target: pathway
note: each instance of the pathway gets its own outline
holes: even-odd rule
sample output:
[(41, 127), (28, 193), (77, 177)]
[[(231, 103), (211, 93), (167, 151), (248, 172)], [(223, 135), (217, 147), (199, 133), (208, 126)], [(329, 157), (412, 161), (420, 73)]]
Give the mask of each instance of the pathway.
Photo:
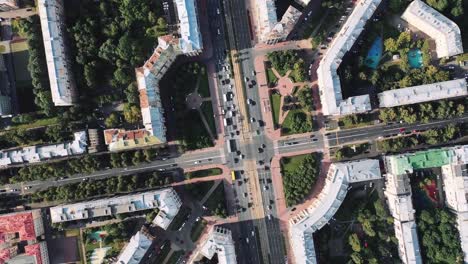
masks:
[(212, 187), (210, 189), (201, 200), (200, 203), (201, 204), (203, 205), (210, 197), (211, 195), (222, 182), (222, 180), (216, 180)]

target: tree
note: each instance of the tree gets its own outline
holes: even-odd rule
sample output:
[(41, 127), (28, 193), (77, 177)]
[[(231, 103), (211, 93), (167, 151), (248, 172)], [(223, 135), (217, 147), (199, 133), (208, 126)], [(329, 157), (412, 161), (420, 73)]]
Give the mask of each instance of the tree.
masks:
[(362, 264), (363, 262), (363, 260), (361, 256), (358, 252), (353, 252), (351, 255), (351, 257), (352, 261), (356, 264)]
[(119, 126), (120, 123), (118, 114), (114, 112), (115, 113), (111, 113), (108, 118), (105, 119), (105, 122), (104, 122), (107, 128), (114, 128), (118, 126)]
[(117, 68), (114, 73), (114, 79), (117, 84), (122, 85), (128, 85), (131, 83), (132, 79), (127, 69)]
[(310, 111), (312, 110), (313, 106), (312, 90), (308, 87), (307, 86), (305, 87), (299, 91), (298, 98), (299, 101), (302, 106), (306, 108)]
[(349, 244), (352, 248), (354, 252), (360, 252), (361, 250), (361, 246), (360, 241), (357, 234), (355, 232), (348, 237), (348, 242)]
[(390, 0), (389, 3), (389, 7), (392, 12), (397, 13), (401, 12), (404, 6), (402, 2), (402, 0)]
[(440, 11), (442, 11), (447, 8), (449, 4), (448, 1), (449, 0), (426, 0), (427, 4)]
[(400, 34), (396, 42), (398, 47), (398, 49), (406, 48), (411, 41), (411, 36), (409, 32), (405, 31), (401, 33)]
[(117, 60), (117, 53), (116, 55), (117, 46), (114, 44), (112, 39), (107, 39), (101, 46), (99, 49), (98, 56), (103, 59), (109, 62), (113, 62)]
[(384, 41), (385, 51), (394, 52), (396, 52), (398, 49), (398, 45), (394, 38), (388, 38)]
[(94, 87), (97, 85), (96, 82), (97, 77), (96, 74), (97, 63), (96, 61), (92, 61), (90, 62), (85, 64), (84, 67), (84, 78), (88, 87)]
[(124, 105), (123, 113), (126, 121), (127, 122), (131, 124), (138, 124), (141, 118), (141, 112), (138, 106), (130, 104), (129, 105), (128, 103)]

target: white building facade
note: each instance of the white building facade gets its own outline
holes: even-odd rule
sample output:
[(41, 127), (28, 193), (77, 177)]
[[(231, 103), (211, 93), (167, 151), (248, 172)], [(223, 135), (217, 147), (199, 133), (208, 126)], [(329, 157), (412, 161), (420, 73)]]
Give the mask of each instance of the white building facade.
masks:
[(153, 242), (153, 238), (148, 235), (145, 232), (139, 231), (133, 236), (132, 236), (129, 242), (120, 254), (116, 264), (137, 264), (141, 263), (145, 255), (149, 249)]
[(459, 79), (429, 84), (409, 87), (385, 91), (378, 94), (380, 107), (390, 107), (406, 105), (426, 102), (464, 96), (468, 96), (467, 81), (463, 78)]
[(461, 32), (457, 24), (446, 17), (422, 1), (420, 0), (414, 0), (407, 8), (403, 14), (402, 19), (408, 22), (412, 26), (413, 26), (435, 40), (437, 57), (439, 58), (452, 56), (463, 53), (463, 48), (461, 36)]
[(64, 42), (65, 23), (64, 18), (65, 18), (63, 0), (38, 0), (37, 4), (41, 25), (45, 51), (47, 65), (51, 91), (53, 103), (57, 106), (70, 106), (77, 102), (78, 96), (75, 81), (73, 77), (71, 64), (67, 48)]
[(52, 223), (58, 223), (70, 221), (84, 220), (106, 216), (111, 216), (119, 214), (136, 212), (145, 210), (158, 208), (160, 210), (153, 223), (160, 226), (161, 228), (166, 229), (180, 209), (181, 202), (175, 190), (171, 188), (167, 188), (154, 191), (121, 196), (106, 199), (102, 199), (52, 207), (50, 209), (51, 219)]
[(467, 164), (455, 164), (453, 165), (448, 165), (442, 166), (442, 177), (444, 185), (444, 191), (446, 199), (446, 206), (457, 216), (457, 226), (460, 237), (461, 246), (464, 256), (464, 263), (468, 263), (468, 173)]
[(405, 174), (399, 175), (388, 173), (386, 176), (386, 189), (384, 193), (386, 197), (390, 212), (394, 219), (394, 225), (395, 235), (398, 241), (398, 250), (401, 260), (406, 264), (418, 264), (422, 263), (422, 259), (420, 249), (417, 232), (417, 228), (414, 215), (415, 213), (412, 202), (412, 196), (410, 182), (408, 175)]
[(214, 226), (210, 231), (208, 236), (201, 246), (200, 253), (207, 258), (211, 260), (216, 253), (217, 255), (219, 264), (237, 264), (236, 256), (235, 247), (231, 232), (229, 229), (223, 228), (219, 226)]
[(37, 146), (31, 146), (20, 148), (0, 151), (0, 167), (6, 167), (10, 165), (26, 163), (35, 163), (50, 159), (71, 156), (86, 153), (87, 149), (88, 139), (86, 131), (80, 131), (74, 133), (74, 141), (56, 144)]
[(300, 212), (289, 221), (290, 227), (290, 241), (292, 246), (295, 263), (307, 263), (305, 264), (317, 263), (315, 248), (313, 238), (313, 233), (325, 226), (338, 210), (345, 198), (350, 184), (353, 183), (381, 179), (380, 169), (378, 160), (369, 160), (363, 160), (348, 162), (331, 164), (327, 174), (325, 185), (310, 207)]
[(361, 0), (357, 2), (353, 11), (346, 22), (341, 29), (336, 35), (335, 39), (331, 42), (327, 51), (324, 55), (317, 70), (318, 80), (318, 84), (322, 106), (323, 115), (344, 115), (367, 112), (371, 110), (371, 107), (369, 95), (364, 95), (352, 97), (345, 99), (342, 94), (340, 78), (337, 72), (342, 60), (343, 56), (351, 49), (361, 33), (364, 29), (366, 22), (370, 19), (381, 2), (381, 0)]

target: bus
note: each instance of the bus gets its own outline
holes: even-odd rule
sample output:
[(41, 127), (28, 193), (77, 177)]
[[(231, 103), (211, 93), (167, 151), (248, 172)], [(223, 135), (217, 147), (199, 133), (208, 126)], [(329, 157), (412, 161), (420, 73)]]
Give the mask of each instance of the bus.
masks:
[(237, 180), (238, 178), (239, 180), (239, 172), (237, 171), (233, 171), (235, 170), (231, 171), (231, 175), (232, 179), (233, 182)]

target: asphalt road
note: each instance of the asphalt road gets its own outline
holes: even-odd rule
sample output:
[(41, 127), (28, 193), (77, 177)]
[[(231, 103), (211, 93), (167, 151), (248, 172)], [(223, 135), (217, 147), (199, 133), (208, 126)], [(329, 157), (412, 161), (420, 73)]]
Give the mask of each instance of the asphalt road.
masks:
[(235, 185), (239, 207), (247, 209), (240, 209), (239, 218), (242, 224), (240, 228), (240, 247), (242, 251), (242, 258), (238, 259), (239, 263), (284, 263), (285, 256), (283, 235), (280, 229), (275, 205), (270, 203), (275, 201), (274, 190), (271, 184), (270, 161), (275, 153), (272, 142), (265, 136), (263, 124), (258, 82), (254, 68), (254, 58), (251, 53), (252, 44), (251, 40), (248, 16), (244, 0), (227, 0), (226, 5), (227, 25), (232, 27), (234, 32), (230, 39), (232, 49), (234, 43), (239, 55), (233, 63), (240, 63), (241, 79), (245, 87), (244, 94), (248, 115), (248, 132), (243, 134), (245, 139), (239, 147), (241, 153), (248, 162), (249, 166), (239, 166), (238, 169), (244, 171), (241, 182)]
[(97, 171), (90, 174), (76, 174), (68, 177), (64, 176), (56, 180), (52, 178), (47, 180), (41, 181), (26, 182), (17, 184), (12, 184), (4, 185), (0, 190), (4, 190), (7, 192), (12, 192), (11, 190), (19, 190), (13, 192), (26, 194), (46, 189), (52, 186), (60, 186), (68, 184), (80, 182), (86, 180), (94, 180), (103, 179), (119, 175), (127, 175), (139, 173), (147, 171), (163, 171), (176, 168), (187, 168), (205, 164), (223, 164), (225, 160), (224, 154), (220, 151), (217, 150), (208, 152), (193, 154), (185, 154), (176, 158), (170, 158), (163, 160), (157, 160), (150, 163), (142, 163), (138, 165), (125, 168), (120, 168), (108, 169), (101, 171)]
[(446, 120), (435, 120), (428, 123), (404, 124), (406, 123), (385, 124), (377, 125), (370, 127), (366, 127), (342, 130), (326, 133), (323, 138), (319, 134), (315, 133), (313, 139), (309, 136), (300, 137), (291, 139), (277, 141), (277, 149), (280, 154), (297, 151), (303, 149), (322, 149), (325, 140), (329, 147), (336, 147), (365, 141), (380, 140), (386, 138), (399, 136), (405, 133), (411, 133), (415, 130), (421, 131), (436, 128), (446, 127), (447, 125), (457, 123), (464, 123), (468, 122), (468, 116), (464, 116)]

